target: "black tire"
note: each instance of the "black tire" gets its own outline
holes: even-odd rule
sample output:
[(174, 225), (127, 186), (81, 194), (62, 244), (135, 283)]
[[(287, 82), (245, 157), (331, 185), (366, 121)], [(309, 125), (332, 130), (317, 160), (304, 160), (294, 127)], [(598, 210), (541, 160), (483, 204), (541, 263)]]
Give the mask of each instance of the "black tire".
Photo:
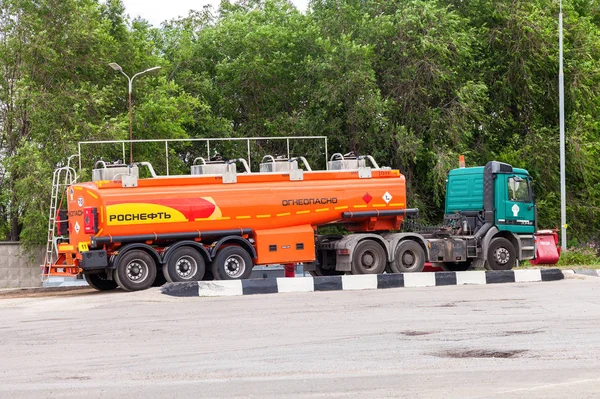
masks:
[(373, 240), (366, 239), (358, 243), (353, 252), (352, 259), (351, 274), (379, 274), (384, 273), (387, 262), (386, 252), (382, 246)]
[(309, 275), (310, 274), (315, 277), (326, 276), (336, 276), (345, 274), (345, 272), (336, 270), (334, 269), (327, 268), (323, 268), (321, 264), (317, 264), (314, 271), (309, 271)]
[(336, 276), (343, 275), (346, 273), (345, 272), (332, 269), (323, 269), (317, 266), (317, 267), (314, 271), (310, 271), (308, 272), (311, 276), (315, 277), (328, 276)]
[(470, 268), (472, 264), (472, 260), (466, 260), (468, 261), (460, 262), (447, 262), (442, 264), (442, 269), (445, 271), (455, 271), (453, 272), (462, 271), (466, 271)]
[(204, 259), (197, 249), (187, 246), (183, 246), (174, 250), (167, 263), (163, 264), (162, 271), (166, 280), (170, 282), (179, 282), (200, 281), (204, 276), (206, 267)]
[(110, 291), (116, 289), (118, 286), (117, 282), (113, 280), (108, 280), (106, 272), (94, 274), (85, 274), (84, 276), (87, 283), (93, 288), (99, 291)]
[(342, 275), (346, 273), (342, 271), (335, 270), (335, 254), (333, 260), (321, 251), (317, 251), (317, 258), (315, 262), (315, 271), (309, 271), (309, 275), (310, 274), (315, 277), (324, 276), (331, 276)]
[(212, 272), (216, 280), (227, 280), (248, 279), (252, 273), (253, 265), (252, 259), (248, 252), (241, 247), (232, 245), (220, 249), (217, 254), (212, 263)]
[(121, 288), (126, 291), (135, 291), (144, 290), (151, 287), (156, 277), (156, 263), (152, 256), (142, 250), (132, 250), (127, 252), (120, 258), (114, 274), (116, 281)]
[(417, 242), (410, 240), (404, 240), (399, 243), (395, 251), (394, 261), (390, 263), (389, 268), (393, 273), (423, 272), (425, 259), (425, 254), (423, 248)]
[(485, 265), (486, 269), (491, 270), (511, 270), (514, 266), (516, 262), (516, 252), (514, 247), (510, 241), (502, 237), (493, 238), (487, 252), (487, 261)]

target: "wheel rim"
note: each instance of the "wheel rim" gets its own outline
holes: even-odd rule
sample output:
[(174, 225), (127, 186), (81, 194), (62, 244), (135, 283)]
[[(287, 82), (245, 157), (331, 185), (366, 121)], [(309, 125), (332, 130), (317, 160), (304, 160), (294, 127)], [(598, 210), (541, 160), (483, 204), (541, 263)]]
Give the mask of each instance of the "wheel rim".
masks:
[(140, 259), (136, 259), (129, 262), (126, 267), (126, 275), (129, 281), (136, 283), (140, 283), (144, 281), (148, 276), (149, 272), (147, 263)]
[(499, 247), (501, 248), (497, 248), (494, 252), (494, 257), (497, 263), (502, 265), (506, 265), (510, 260), (510, 255), (509, 251), (505, 248), (503, 247)]
[(373, 269), (376, 265), (376, 261), (377, 257), (374, 253), (370, 251), (366, 251), (362, 256), (361, 258), (361, 262), (364, 268), (368, 270), (369, 270)]
[(190, 256), (185, 255), (179, 258), (176, 263), (175, 268), (176, 273), (180, 278), (184, 279), (188, 279), (196, 275), (198, 268), (197, 261)]
[(241, 256), (237, 255), (231, 255), (225, 260), (224, 265), (224, 270), (228, 277), (233, 278), (238, 278), (240, 277), (245, 273), (246, 265), (244, 260)]
[(402, 256), (402, 262), (406, 267), (410, 267), (414, 266), (416, 259), (416, 258), (415, 254), (411, 251), (405, 251), (403, 255)]

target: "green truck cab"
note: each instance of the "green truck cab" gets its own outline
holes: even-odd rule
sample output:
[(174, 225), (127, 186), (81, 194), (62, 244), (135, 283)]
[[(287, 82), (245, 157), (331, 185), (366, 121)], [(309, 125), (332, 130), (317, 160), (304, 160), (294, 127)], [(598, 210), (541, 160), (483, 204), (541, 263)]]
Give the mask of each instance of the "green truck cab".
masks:
[(427, 243), (429, 260), (447, 270), (456, 271), (466, 270), (472, 266), (483, 266), (489, 270), (510, 270), (521, 261), (535, 258), (536, 209), (533, 188), (533, 182), (527, 171), (502, 162), (490, 161), (485, 166), (453, 169), (448, 173), (444, 225), (441, 229), (433, 233), (423, 234), (423, 238)]
[[(525, 169), (513, 168), (508, 165), (504, 164), (503, 172), (494, 173), (494, 223), (500, 231), (507, 231), (518, 234), (533, 234), (535, 230), (535, 208), (532, 179)], [(446, 194), (445, 215), (451, 215), (456, 213), (473, 211), (480, 212), (484, 210), (484, 167), (471, 167), (451, 170), (448, 176), (446, 188)]]

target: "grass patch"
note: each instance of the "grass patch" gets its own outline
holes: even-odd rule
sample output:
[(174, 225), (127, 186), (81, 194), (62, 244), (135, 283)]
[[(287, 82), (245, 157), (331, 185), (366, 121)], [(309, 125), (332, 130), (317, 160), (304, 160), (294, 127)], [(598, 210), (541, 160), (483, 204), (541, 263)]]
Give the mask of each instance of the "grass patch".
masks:
[(595, 244), (585, 246), (569, 248), (567, 252), (563, 251), (557, 264), (555, 265), (532, 265), (527, 261), (521, 262), (519, 269), (538, 268), (548, 268), (571, 269), (600, 269), (600, 262), (599, 251)]

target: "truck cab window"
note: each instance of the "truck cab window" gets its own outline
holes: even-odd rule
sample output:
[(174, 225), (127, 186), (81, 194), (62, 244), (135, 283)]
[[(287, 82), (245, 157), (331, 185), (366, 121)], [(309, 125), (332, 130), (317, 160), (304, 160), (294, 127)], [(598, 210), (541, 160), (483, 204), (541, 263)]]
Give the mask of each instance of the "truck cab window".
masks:
[(508, 178), (508, 198), (510, 201), (523, 202), (532, 202), (529, 186), (529, 181), (518, 176)]

